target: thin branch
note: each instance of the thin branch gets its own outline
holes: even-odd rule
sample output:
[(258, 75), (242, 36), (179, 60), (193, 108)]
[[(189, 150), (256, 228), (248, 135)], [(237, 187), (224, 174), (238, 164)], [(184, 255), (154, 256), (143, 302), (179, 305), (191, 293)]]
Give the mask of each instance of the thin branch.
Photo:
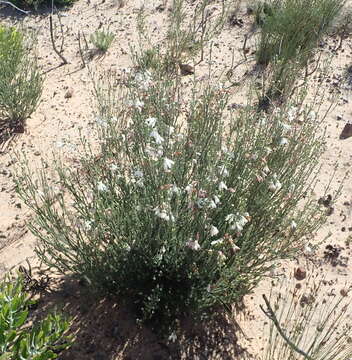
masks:
[(243, 49), (243, 54), (246, 61), (247, 59), (246, 50), (246, 46), (248, 38), (248, 34), (247, 33), (244, 37), (244, 41), (242, 51)]
[(85, 44), (85, 50), (88, 51), (89, 49), (88, 41), (87, 40), (84, 32), (82, 32), (83, 37)]
[(263, 306), (261, 304), (260, 307), (263, 312), (274, 324), (277, 330), (282, 337), (291, 348), (298, 353), (308, 360), (313, 360), (313, 358), (307, 354), (292, 342), (286, 335), (281, 327), (273, 310), (266, 296), (264, 295), (263, 294), (263, 298), (265, 302), (267, 309), (268, 310), (264, 310)]
[(64, 36), (63, 25), (61, 21), (61, 16), (59, 12), (57, 13), (60, 27), (61, 35), (62, 35), (62, 39), (59, 52), (62, 53), (64, 45)]
[(52, 45), (55, 52), (61, 59), (63, 61), (63, 65), (66, 64), (68, 64), (68, 62), (64, 56), (57, 50), (54, 39), (53, 32), (52, 15), (51, 13), (49, 17), (50, 28), (50, 32)]
[(313, 70), (309, 71), (308, 64), (308, 63), (306, 64), (305, 69), (305, 73), (303, 81), (295, 86), (293, 88), (289, 96), (291, 97), (297, 89), (305, 84), (308, 78), (309, 77), (317, 70), (320, 62), (321, 57), (321, 53), (320, 51), (319, 55), (318, 59), (317, 59), (315, 67), (314, 66)]
[(28, 13), (29, 15), (30, 11), (26, 11), (19, 8), (17, 6), (12, 3), (8, 1), (0, 0), (0, 4), (10, 5), (11, 6), (17, 10), (27, 15)]
[(79, 30), (78, 35), (78, 40), (79, 50), (82, 62), (82, 67), (83, 69), (86, 65), (84, 58), (84, 57), (81, 45), (81, 33)]

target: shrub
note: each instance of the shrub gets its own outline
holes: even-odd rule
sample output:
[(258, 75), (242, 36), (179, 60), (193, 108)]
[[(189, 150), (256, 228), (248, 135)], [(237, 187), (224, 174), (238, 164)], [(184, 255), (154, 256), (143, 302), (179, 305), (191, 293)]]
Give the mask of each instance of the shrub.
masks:
[(102, 31), (97, 30), (91, 35), (90, 40), (97, 50), (105, 54), (111, 45), (114, 39), (115, 35), (111, 32), (102, 30)]
[[(52, 0), (15, 0), (11, 2), (18, 7), (22, 9), (31, 9), (38, 10), (43, 7), (45, 6), (47, 7), (52, 6)], [(72, 5), (76, 1), (74, 0), (55, 0), (53, 1), (54, 7), (67, 7)]]
[(349, 319), (350, 300), (348, 296), (350, 288), (341, 289), (340, 294), (336, 294), (331, 288), (324, 289), (328, 282), (324, 279), (317, 279), (311, 277), (301, 284), (295, 284), (294, 279), (283, 279), (278, 285), (279, 289), (273, 288), (270, 299), (272, 306), (267, 299), (266, 301), (270, 308), (266, 305), (263, 309), (271, 320), (267, 333), (268, 339), (263, 359), (268, 360), (289, 360), (304, 359), (327, 360), (346, 360), (351, 359), (352, 349), (350, 345), (352, 330)]
[(56, 314), (49, 315), (42, 321), (33, 325), (24, 327), (28, 317), (29, 311), (29, 307), (34, 303), (24, 291), (23, 277), (19, 276), (16, 278), (8, 277), (0, 282), (0, 352), (2, 360), (18, 360), (16, 359), (31, 360), (55, 359), (60, 351), (69, 347), (72, 342), (72, 337), (65, 335), (69, 328), (70, 324), (68, 320), (63, 319), (60, 315)]
[(7, 131), (23, 132), (24, 123), (25, 119), (29, 117), (37, 107), (42, 91), (42, 77), (39, 71), (35, 57), (26, 49), (32, 45), (26, 44), (28, 40), (25, 36), (14, 28), (1, 26), (0, 29), (0, 126), (2, 131)]
[(285, 62), (290, 61), (298, 61), (304, 65), (311, 56), (319, 41), (324, 36), (343, 6), (343, 2), (339, 0), (292, 0), (274, 0), (273, 2), (263, 6), (266, 15), (261, 27), (260, 41), (258, 45), (257, 58), (258, 63), (265, 65), (276, 58)]
[(312, 233), (325, 219), (314, 200), (305, 199), (309, 193), (312, 179), (322, 148), (323, 139), (318, 130), (320, 124), (306, 107), (288, 107), (265, 117), (249, 107), (236, 116), (227, 110), (228, 96), (224, 90), (209, 83), (201, 89), (195, 84), (190, 93), (184, 89), (179, 77), (164, 79), (153, 73), (130, 77), (125, 88), (117, 85), (119, 81), (100, 83), (96, 90), (100, 110), (98, 120), (99, 150), (83, 138), (84, 151), (79, 169), (67, 168), (62, 162), (57, 162), (57, 188), (50, 183), (44, 173), (39, 176), (40, 182), (24, 165), (16, 186), (21, 197), (37, 216), (30, 228), (40, 241), (36, 251), (43, 262), (63, 273), (71, 272), (85, 279), (95, 293), (118, 295), (134, 304), (139, 318), (157, 325), (170, 325), (178, 315), (191, 314), (196, 315), (215, 306), (232, 304), (252, 290), (275, 261), (295, 254), (304, 244), (304, 236)]
[[(343, 6), (343, 1), (337, 0), (274, 0), (258, 6), (257, 17), (261, 25), (261, 32), (260, 32), (256, 55), (257, 63), (265, 66), (272, 64), (272, 86), (273, 92), (284, 94), (287, 89), (291, 88), (301, 69), (307, 65), (308, 61), (313, 55), (318, 43), (327, 32)], [(272, 96), (275, 94), (268, 94)]]

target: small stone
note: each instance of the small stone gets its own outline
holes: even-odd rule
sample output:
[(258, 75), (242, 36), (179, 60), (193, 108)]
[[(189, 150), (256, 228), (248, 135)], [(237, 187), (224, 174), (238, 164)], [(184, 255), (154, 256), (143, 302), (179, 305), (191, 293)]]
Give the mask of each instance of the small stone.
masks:
[(20, 202), (19, 202), (15, 204), (15, 207), (21, 209), (22, 206)]
[(342, 140), (346, 139), (350, 137), (352, 137), (352, 123), (346, 123), (344, 128), (341, 133), (339, 138)]
[(337, 114), (337, 119), (338, 121), (343, 120), (342, 116), (338, 115)]
[(71, 98), (72, 98), (74, 90), (72, 89), (74, 88), (69, 88), (66, 92), (64, 96), (66, 99)]
[(348, 295), (348, 291), (346, 289), (342, 289), (341, 288), (340, 293), (342, 297), (347, 297)]
[(40, 156), (40, 152), (39, 151), (35, 151), (34, 154), (36, 156)]
[(295, 269), (294, 273), (294, 277), (298, 280), (300, 281), (301, 280), (305, 279), (307, 274), (305, 269), (303, 267), (299, 267)]
[(189, 75), (194, 74), (194, 69), (191, 65), (187, 64), (185, 64), (179, 63), (179, 65), (180, 71), (182, 76), (186, 76)]

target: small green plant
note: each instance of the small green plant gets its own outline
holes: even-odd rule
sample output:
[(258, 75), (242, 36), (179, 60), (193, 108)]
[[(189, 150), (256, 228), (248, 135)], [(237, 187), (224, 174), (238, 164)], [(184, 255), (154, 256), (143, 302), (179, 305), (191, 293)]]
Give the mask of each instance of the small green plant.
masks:
[(272, 2), (264, 3), (261, 8), (261, 12), (265, 13), (265, 18), (262, 22), (260, 38), (257, 53), (257, 63), (266, 65), (272, 61), (278, 59), (285, 62), (292, 61), (298, 61), (304, 65), (312, 55), (319, 42), (327, 32), (343, 6), (343, 2), (339, 0), (273, 0)]
[(27, 323), (29, 312), (29, 307), (35, 303), (24, 290), (23, 277), (20, 275), (16, 278), (8, 276), (0, 283), (0, 355), (1, 360), (36, 360), (53, 359), (57, 358), (59, 352), (71, 346), (73, 337), (66, 335), (71, 323), (57, 314), (53, 314), (49, 315), (43, 320), (28, 327)]
[(13, 27), (0, 26), (0, 124), (1, 132), (23, 132), (24, 126), (24, 121), (33, 113), (37, 106), (42, 92), (42, 85), (43, 81), (35, 57), (28, 49), (30, 40)]
[(107, 51), (110, 47), (115, 37), (116, 36), (112, 33), (108, 31), (102, 30), (97, 30), (91, 35), (90, 40), (97, 50), (102, 53), (106, 53)]
[(266, 332), (268, 338), (263, 360), (296, 360), (300, 359), (311, 360), (351, 360), (352, 352), (351, 340), (352, 328), (349, 319), (350, 309), (349, 288), (341, 288), (339, 295), (327, 285), (327, 281), (311, 278), (299, 284), (293, 279), (287, 281), (286, 277), (277, 288), (273, 286), (270, 301), (264, 296), (265, 305), (261, 307), (270, 321), (270, 325)]
[(309, 59), (311, 59), (318, 44), (330, 28), (341, 9), (343, 5), (343, 1), (337, 0), (271, 0), (273, 1), (261, 3), (256, 13), (257, 22), (261, 25), (256, 55), (257, 63), (266, 67), (270, 64), (271, 66), (268, 71), (272, 73), (271, 85), (267, 96), (273, 98), (278, 95), (288, 95), (302, 69), (306, 67)]

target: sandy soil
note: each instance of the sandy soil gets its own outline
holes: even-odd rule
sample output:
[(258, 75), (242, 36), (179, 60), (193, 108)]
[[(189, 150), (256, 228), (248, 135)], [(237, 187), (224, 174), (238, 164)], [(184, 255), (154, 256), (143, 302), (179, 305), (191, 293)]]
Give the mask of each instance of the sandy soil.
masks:
[[(0, 275), (29, 260), (34, 268), (38, 264), (34, 254), (35, 239), (26, 226), (32, 216), (15, 194), (13, 180), (16, 163), (15, 153), (25, 154), (33, 170), (45, 158), (50, 173), (52, 153), (61, 152), (69, 165), (74, 160), (78, 150), (78, 139), (80, 130), (88, 134), (94, 121), (90, 76), (87, 67), (83, 68), (78, 45), (78, 30), (87, 37), (98, 28), (107, 26), (117, 37), (106, 55), (86, 60), (93, 72), (111, 68), (121, 73), (132, 66), (129, 54), (131, 45), (138, 46), (136, 23), (138, 12), (143, 3), (136, 0), (130, 0), (121, 9), (117, 2), (107, 2), (99, 0), (78, 0), (71, 9), (60, 11), (64, 37), (63, 52), (69, 63), (63, 66), (51, 47), (48, 13), (23, 17), (5, 7), (0, 12), (1, 23), (22, 25), (37, 32), (39, 61), (42, 71), (46, 74), (43, 95), (39, 107), (27, 122), (26, 133), (16, 137), (0, 154)], [(268, 293), (271, 279), (266, 280), (250, 295), (245, 298), (246, 310), (237, 316), (238, 322), (249, 340), (229, 321), (221, 320), (217, 325), (206, 323), (202, 326), (186, 324), (184, 338), (178, 340), (175, 344), (167, 345), (146, 329), (135, 328), (132, 315), (109, 300), (97, 302), (85, 293), (85, 288), (73, 282), (64, 282), (57, 278), (51, 281), (51, 291), (42, 295), (38, 317), (45, 308), (55, 304), (62, 307), (64, 311), (76, 317), (74, 328), (77, 332), (77, 344), (61, 359), (235, 359), (239, 353), (246, 354), (250, 357), (260, 354), (262, 346), (262, 329), (265, 319), (259, 308), (262, 293)], [(327, 150), (322, 159), (322, 171), (316, 193), (317, 202), (322, 195), (337, 161), (338, 167), (329, 193), (336, 191), (352, 164), (352, 137), (341, 140), (340, 135), (347, 122), (352, 122), (351, 88), (345, 80), (344, 69), (351, 64), (352, 39), (345, 39), (341, 48), (333, 54), (331, 69), (319, 86), (326, 88), (327, 98), (323, 108), (327, 108), (331, 97), (328, 92), (337, 91), (336, 104), (325, 119)], [(316, 245), (330, 233), (330, 238), (316, 252), (300, 257), (294, 262), (285, 262), (277, 272), (290, 274), (299, 263), (310, 274), (322, 274), (333, 283), (336, 291), (351, 282), (351, 248), (345, 242), (352, 239), (352, 180), (347, 175), (341, 195), (335, 203), (333, 199), (331, 214), (325, 226), (316, 234), (312, 234), (311, 243)], [(227, 26), (214, 41), (213, 56), (215, 68), (221, 70), (231, 68), (231, 53), (235, 50), (235, 62), (240, 60), (245, 34), (250, 30), (253, 20), (245, 12), (243, 5), (237, 17), (243, 21), (243, 25)], [(144, 4), (151, 42), (156, 43), (163, 39), (169, 6), (162, 11), (155, 10), (162, 2), (152, 0)], [(244, 104), (246, 100), (241, 90), (234, 90), (233, 101), (238, 104)], [(203, 63), (196, 67), (196, 78), (201, 79), (208, 65)], [(60, 45), (61, 35), (57, 16), (54, 16), (56, 40)], [(329, 39), (323, 50), (336, 46), (337, 40)], [(324, 256), (326, 245), (331, 245), (332, 256)], [(248, 41), (249, 53), (254, 50), (254, 43)], [(219, 11), (220, 3), (214, 2), (213, 11)], [(235, 76), (240, 82), (242, 69)]]

